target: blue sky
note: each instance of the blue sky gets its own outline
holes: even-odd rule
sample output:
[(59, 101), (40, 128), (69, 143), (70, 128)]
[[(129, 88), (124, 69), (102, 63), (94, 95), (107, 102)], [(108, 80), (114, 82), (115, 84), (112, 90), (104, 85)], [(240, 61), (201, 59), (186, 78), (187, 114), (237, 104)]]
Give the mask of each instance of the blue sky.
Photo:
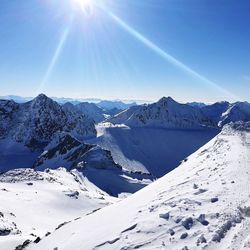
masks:
[[(83, 98), (158, 100), (161, 96), (171, 96), (179, 101), (198, 101), (213, 102), (219, 100), (243, 100), (250, 101), (250, 0), (121, 0), (100, 0), (90, 13), (84, 14), (75, 0), (0, 0), (0, 95), (14, 94), (25, 96), (36, 96), (40, 91), (50, 96)], [(176, 59), (178, 64), (168, 59), (166, 55)]]

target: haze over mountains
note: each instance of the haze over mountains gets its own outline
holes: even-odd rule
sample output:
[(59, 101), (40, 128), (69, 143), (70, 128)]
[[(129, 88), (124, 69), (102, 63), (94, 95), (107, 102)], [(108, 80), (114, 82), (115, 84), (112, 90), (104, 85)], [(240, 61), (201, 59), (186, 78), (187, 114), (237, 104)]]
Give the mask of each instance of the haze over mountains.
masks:
[[(132, 249), (136, 248), (149, 249), (161, 247), (165, 249), (201, 249), (206, 246), (210, 247), (219, 246), (226, 249), (227, 243), (224, 237), (237, 247), (250, 244), (245, 232), (249, 232), (248, 209), (250, 205), (247, 198), (250, 192), (245, 192), (227, 209), (228, 205), (242, 189), (242, 185), (250, 181), (247, 167), (250, 161), (249, 150), (249, 138), (250, 104), (246, 102), (220, 102), (210, 105), (195, 103), (181, 104), (169, 97), (163, 97), (156, 103), (140, 105), (106, 101), (95, 103), (81, 102), (73, 103), (68, 101), (59, 103), (41, 93), (35, 98), (26, 102), (16, 102), (12, 100), (0, 100), (0, 186), (0, 197), (5, 204), (0, 210), (0, 248), (7, 249), (23, 249), (26, 245), (28, 249), (71, 249), (83, 246), (87, 249)], [(32, 220), (28, 223), (28, 218), (21, 208), (23, 206), (30, 211)], [(237, 243), (231, 235), (241, 232), (241, 239)], [(70, 232), (75, 235), (67, 244), (64, 240)], [(53, 215), (54, 219), (43, 222), (48, 213)], [(80, 237), (81, 230), (94, 232)], [(116, 203), (95, 213), (93, 210)], [(33, 212), (39, 206), (38, 216)], [(117, 223), (108, 223), (114, 219)], [(36, 241), (37, 245), (29, 242)]]
[[(141, 101), (135, 100), (122, 100), (124, 101), (118, 100), (106, 100), (95, 98), (76, 98), (58, 97), (49, 97), (58, 103), (63, 104), (69, 102), (73, 104), (76, 104), (84, 102), (93, 103), (97, 104), (101, 107), (105, 109), (111, 109), (115, 107), (116, 108), (124, 109), (134, 105), (137, 102), (147, 102), (149, 101), (145, 101), (139, 100)], [(0, 96), (0, 99), (5, 100), (12, 100), (19, 103), (23, 103), (31, 100), (35, 98), (33, 97), (27, 97), (12, 95), (8, 95), (4, 96)]]

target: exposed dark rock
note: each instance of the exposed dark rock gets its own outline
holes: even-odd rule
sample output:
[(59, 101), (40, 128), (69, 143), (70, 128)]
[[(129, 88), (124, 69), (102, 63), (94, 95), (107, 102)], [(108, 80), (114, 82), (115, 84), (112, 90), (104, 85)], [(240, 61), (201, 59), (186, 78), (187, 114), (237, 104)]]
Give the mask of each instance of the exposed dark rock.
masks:
[(211, 202), (214, 203), (218, 201), (219, 200), (216, 196), (215, 198), (211, 198)]
[(38, 237), (34, 240), (34, 243), (37, 243), (41, 241), (41, 239), (42, 238)]
[(206, 226), (210, 223), (205, 219), (205, 214), (200, 214), (197, 220), (203, 225)]
[(186, 233), (181, 234), (180, 239), (184, 239), (188, 237), (188, 233), (184, 232)]
[(159, 214), (159, 217), (164, 219), (169, 220), (170, 216), (170, 213), (168, 212), (164, 214)]
[(203, 234), (197, 239), (197, 246), (198, 246), (203, 243), (207, 243), (207, 241)]
[(188, 230), (190, 230), (193, 225), (194, 222), (193, 221), (192, 217), (188, 217), (190, 218), (186, 218), (186, 219), (182, 221), (182, 225)]
[(26, 240), (22, 243), (24, 244), (19, 245), (14, 249), (16, 250), (22, 250), (26, 248), (30, 243), (31, 242), (28, 238), (28, 240)]
[(176, 232), (172, 229), (169, 229), (168, 231), (171, 236), (173, 236), (175, 233)]

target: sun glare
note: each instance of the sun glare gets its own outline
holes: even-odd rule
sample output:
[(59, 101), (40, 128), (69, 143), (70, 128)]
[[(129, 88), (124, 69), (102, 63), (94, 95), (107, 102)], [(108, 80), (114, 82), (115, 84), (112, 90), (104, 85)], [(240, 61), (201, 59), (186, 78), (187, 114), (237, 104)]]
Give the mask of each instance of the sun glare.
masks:
[(95, 0), (74, 0), (75, 3), (80, 7), (84, 14), (89, 15), (91, 15), (93, 12), (94, 3), (93, 1)]

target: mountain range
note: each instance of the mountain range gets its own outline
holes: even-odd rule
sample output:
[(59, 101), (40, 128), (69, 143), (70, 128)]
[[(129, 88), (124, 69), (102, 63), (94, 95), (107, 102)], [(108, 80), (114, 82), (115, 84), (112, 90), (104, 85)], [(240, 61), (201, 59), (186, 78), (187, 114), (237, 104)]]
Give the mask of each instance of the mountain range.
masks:
[(195, 103), (181, 104), (169, 97), (163, 97), (157, 102), (143, 105), (115, 103), (103, 102), (99, 104), (84, 102), (75, 103), (69, 102), (59, 103), (41, 93), (35, 98), (26, 102), (16, 102), (12, 100), (0, 100), (0, 195), (1, 199), (0, 218), (0, 249), (7, 249), (91, 249), (215, 249), (238, 249), (250, 246), (249, 198), (250, 192), (245, 188), (250, 179), (247, 167), (250, 162), (249, 146), (250, 120), (250, 104), (246, 102), (227, 103), (221, 102), (209, 105), (204, 105)]

